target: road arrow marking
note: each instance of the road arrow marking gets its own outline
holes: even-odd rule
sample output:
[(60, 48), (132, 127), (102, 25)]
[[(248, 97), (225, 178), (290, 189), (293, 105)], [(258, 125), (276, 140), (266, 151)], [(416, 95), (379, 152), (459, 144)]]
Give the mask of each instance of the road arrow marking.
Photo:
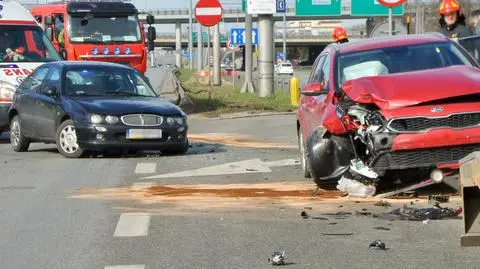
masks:
[(144, 179), (154, 179), (177, 178), (195, 177), (204, 176), (214, 176), (223, 175), (240, 174), (263, 173), (268, 173), (272, 172), (271, 167), (275, 167), (292, 166), (299, 165), (300, 162), (298, 160), (290, 159), (268, 162), (264, 162), (259, 159), (252, 159), (243, 161), (227, 163), (213, 166), (196, 169), (173, 173), (152, 176), (143, 178)]

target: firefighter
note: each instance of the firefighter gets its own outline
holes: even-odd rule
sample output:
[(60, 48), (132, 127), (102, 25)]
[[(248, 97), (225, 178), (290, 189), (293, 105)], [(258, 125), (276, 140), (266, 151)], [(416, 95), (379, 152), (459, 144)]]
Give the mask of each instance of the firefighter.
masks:
[(334, 28), (332, 36), (334, 40), (335, 43), (339, 44), (349, 42), (346, 31), (343, 27), (339, 26), (338, 26)]
[(467, 37), (473, 35), (472, 31), (469, 28), (466, 24), (464, 14), (462, 13), (460, 3), (456, 0), (442, 0), (441, 4), (439, 9), (441, 17), (439, 21), (441, 33), (450, 38), (456, 41), (460, 38)]

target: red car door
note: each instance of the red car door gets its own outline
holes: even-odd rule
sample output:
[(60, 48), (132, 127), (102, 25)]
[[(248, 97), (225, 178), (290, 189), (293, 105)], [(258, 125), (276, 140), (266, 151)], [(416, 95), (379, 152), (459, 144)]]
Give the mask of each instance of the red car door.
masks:
[(301, 122), (303, 130), (305, 140), (311, 132), (321, 125), (324, 111), (325, 109), (325, 100), (329, 91), (330, 55), (326, 53), (320, 55), (319, 59), (314, 67), (312, 74), (307, 85), (304, 89), (305, 92), (316, 92), (316, 94), (303, 94), (301, 100), (301, 104), (304, 116), (303, 122)]

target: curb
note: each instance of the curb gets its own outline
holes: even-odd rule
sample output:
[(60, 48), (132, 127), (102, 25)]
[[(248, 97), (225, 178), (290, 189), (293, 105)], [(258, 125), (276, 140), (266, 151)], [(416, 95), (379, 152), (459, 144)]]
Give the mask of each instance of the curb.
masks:
[(273, 116), (290, 115), (294, 115), (297, 113), (294, 111), (292, 112), (280, 112), (264, 113), (245, 115), (237, 115), (239, 116), (231, 115), (222, 115), (219, 117), (215, 117), (211, 118), (203, 116), (197, 114), (193, 114), (188, 116), (192, 119), (213, 120), (223, 120), (234, 119), (249, 118), (262, 117)]

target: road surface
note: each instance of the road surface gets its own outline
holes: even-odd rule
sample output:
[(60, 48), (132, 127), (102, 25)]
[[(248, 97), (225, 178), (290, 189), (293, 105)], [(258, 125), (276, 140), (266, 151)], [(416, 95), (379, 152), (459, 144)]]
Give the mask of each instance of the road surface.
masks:
[[(301, 176), (296, 145), (295, 119), (293, 115), (223, 120), (190, 120), (190, 137), (193, 145), (185, 156), (163, 156), (158, 152), (143, 152), (136, 156), (87, 158), (70, 160), (61, 157), (53, 145), (33, 144), (27, 153), (13, 153), (5, 134), (0, 140), (0, 220), (1, 268), (15, 269), (34, 268), (117, 268), (271, 268), (267, 260), (275, 250), (284, 251), (290, 268), (476, 268), (478, 261), (478, 248), (460, 248), (459, 238), (462, 228), (462, 220), (443, 220), (429, 222), (391, 221), (355, 215), (356, 211), (386, 212), (409, 202), (405, 200), (396, 201), (393, 208), (375, 207), (372, 202), (362, 201), (358, 203), (344, 198), (335, 198), (335, 193), (322, 193), (314, 197), (310, 196), (315, 186)], [(389, 250), (368, 249), (369, 244), (376, 239), (384, 240)], [(353, 216), (325, 216), (321, 213), (350, 211)], [(299, 215), (303, 211), (320, 219), (304, 219)], [(426, 205), (424, 200), (419, 200), (414, 206)], [(458, 200), (453, 200), (450, 206), (459, 206)]]

